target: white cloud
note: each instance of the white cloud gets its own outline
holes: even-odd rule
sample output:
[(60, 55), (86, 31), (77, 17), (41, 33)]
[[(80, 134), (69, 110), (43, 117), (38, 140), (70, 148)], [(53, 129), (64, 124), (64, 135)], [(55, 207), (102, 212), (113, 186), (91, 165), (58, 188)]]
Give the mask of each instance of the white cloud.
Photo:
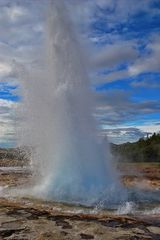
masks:
[(147, 136), (148, 131), (144, 131), (136, 127), (128, 127), (120, 126), (116, 128), (107, 129), (103, 129), (101, 133), (103, 135), (101, 136), (106, 136), (106, 134), (109, 140), (109, 141), (114, 143), (119, 144), (126, 142), (134, 142), (138, 140), (140, 138)]
[(14, 114), (15, 108), (17, 107), (17, 103), (14, 102), (9, 100), (0, 99), (0, 144), (4, 144), (9, 145), (14, 143), (15, 137), (15, 128), (14, 123), (15, 125), (14, 119), (15, 115)]
[(160, 45), (159, 43), (160, 39), (158, 36), (155, 40), (147, 45), (146, 50), (150, 51), (150, 53), (141, 57), (142, 58), (137, 59), (134, 64), (129, 67), (128, 71), (131, 77), (132, 76), (137, 75), (144, 72), (156, 72), (160, 71)]
[(6, 12), (6, 13), (10, 19), (10, 20), (14, 22), (27, 15), (28, 14), (27, 9), (21, 6), (15, 5), (11, 7), (7, 7), (4, 9)]
[(0, 99), (0, 106), (3, 107), (12, 108), (15, 104), (13, 101), (4, 99)]
[(98, 76), (95, 80), (96, 83), (108, 83), (116, 81), (122, 79), (128, 78), (130, 76), (127, 70), (122, 70), (118, 71), (114, 71), (106, 75)]
[(149, 123), (147, 124), (147, 123), (142, 126), (138, 126), (137, 124), (137, 129), (138, 127), (141, 131), (145, 131), (148, 132), (148, 131), (152, 133), (156, 133), (160, 132), (160, 123), (158, 124)]
[(111, 126), (109, 127), (104, 125), (101, 130), (101, 136), (105, 137), (106, 136), (108, 137), (109, 141), (117, 144), (121, 144), (127, 142), (134, 142), (138, 140), (139, 140), (139, 138), (147, 137), (148, 133), (150, 135), (154, 133), (159, 133), (160, 131), (160, 123), (156, 123), (156, 121), (147, 120), (145, 124), (144, 122), (143, 125), (130, 124), (129, 128), (124, 125), (126, 124), (121, 124), (113, 127)]
[(24, 45), (29, 44), (35, 42), (38, 44), (40, 37), (40, 33), (42, 32), (42, 28), (40, 28), (40, 26), (45, 15), (45, 6), (46, 6), (43, 1), (44, 0), (35, 1), (28, 0), (26, 1), (10, 1), (7, 5), (7, 0), (6, 1), (6, 3), (0, 3), (0, 23), (1, 21), (0, 28), (0, 37), (1, 41), (5, 42), (12, 46)]
[[(153, 11), (149, 8), (150, 0), (133, 0), (87, 0), (83, 1), (77, 0), (69, 0), (73, 4), (69, 6), (72, 15), (74, 19), (79, 25), (83, 25), (83, 28), (85, 35), (97, 43), (100, 42), (108, 42), (113, 43), (105, 46), (96, 56), (95, 65), (99, 67), (113, 68), (119, 64), (126, 61), (130, 64), (129, 68), (125, 70), (115, 71), (107, 75), (103, 80), (105, 82), (112, 81), (137, 75), (146, 71), (156, 71), (160, 69), (159, 63), (160, 61), (160, 50), (158, 37), (156, 35), (145, 48), (150, 52), (139, 57), (136, 50), (137, 44), (133, 41), (123, 41), (121, 36), (119, 36), (115, 31), (114, 34), (108, 33), (97, 35), (92, 34), (92, 29), (89, 30), (89, 25), (99, 19), (103, 19), (106, 24), (110, 27), (114, 26), (119, 22), (126, 22), (130, 16), (136, 14), (139, 10), (148, 11)], [(0, 3), (0, 42), (0, 74), (1, 80), (12, 73), (12, 60), (22, 63), (27, 64), (31, 62), (38, 56), (37, 52), (42, 36), (43, 31), (44, 9), (45, 7), (44, 0), (35, 1), (31, 0), (21, 1), (1, 0)], [(142, 113), (151, 113), (157, 111), (156, 107), (156, 103), (143, 103), (138, 105), (131, 103), (128, 99), (128, 95), (125, 93), (127, 97), (121, 96), (117, 92), (112, 98), (109, 96), (107, 105), (99, 107), (100, 113), (101, 114), (97, 115), (104, 124), (113, 125), (132, 119)], [(1, 129), (0, 142), (2, 139), (8, 139), (14, 134), (13, 113), (16, 104), (11, 101), (5, 100), (0, 100), (0, 123)], [(102, 8), (105, 10), (99, 13), (98, 8)], [(127, 133), (124, 130), (122, 135)]]
[[(70, 6), (71, 12), (73, 16), (78, 22), (82, 21), (82, 19), (85, 20), (86, 24), (96, 20), (96, 15), (98, 18), (102, 18), (107, 21), (105, 22), (111, 26), (118, 22), (123, 22), (127, 21), (130, 16), (136, 14), (137, 12), (142, 10), (148, 12), (152, 13), (152, 9), (151, 11), (150, 6), (152, 0), (140, 0), (142, 1), (137, 0), (131, 1), (133, 0), (87, 0), (83, 1), (77, 0), (70, 0)], [(100, 8), (104, 10), (105, 11), (98, 11), (98, 8)], [(153, 15), (155, 12), (153, 8), (153, 10)]]
[(19, 1), (13, 0), (15, 1), (9, 0), (1, 0), (0, 3), (0, 81), (5, 82), (9, 76), (10, 79), (16, 77), (13, 71), (13, 65), (15, 65), (15, 62), (26, 65), (32, 64), (33, 61), (37, 61), (40, 53), (39, 49), (41, 45), (42, 36), (43, 32), (43, 28), (42, 19), (44, 20), (45, 14), (45, 5), (43, 0), (35, 1), (29, 0)]
[[(155, 14), (158, 14), (158, 9), (153, 7), (153, 0), (137, 0), (133, 1), (123, 0), (115, 1), (117, 0), (98, 0), (74, 1), (75, 4), (73, 4), (73, 0), (69, 0), (72, 4), (70, 8), (75, 21), (79, 22), (80, 25), (87, 25), (87, 32), (86, 36), (94, 43), (98, 44), (103, 43), (110, 43), (105, 46), (102, 50), (97, 51), (97, 57), (91, 55), (92, 60), (94, 57), (94, 65), (98, 68), (105, 68), (107, 69), (112, 68), (113, 72), (103, 77), (103, 76), (96, 80), (96, 82), (110, 82), (135, 76), (139, 74), (151, 71), (151, 72), (155, 72), (160, 71), (160, 48), (158, 36), (152, 37), (149, 40), (149, 42), (145, 49), (148, 53), (144, 53), (136, 51), (142, 42), (124, 41), (122, 36), (116, 31), (116, 24), (121, 23), (127, 22), (129, 18), (142, 11), (145, 13), (149, 14), (149, 16), (154, 18)], [(115, 28), (115, 32), (107, 32), (97, 33), (93, 31), (93, 28), (89, 30), (89, 25), (92, 23), (99, 22), (99, 24), (101, 19), (107, 27)], [(123, 63), (128, 61), (129, 65), (125, 70), (115, 70), (115, 67), (119, 64)], [(124, 31), (128, 31), (127, 27)], [(145, 39), (146, 43), (149, 39)]]
[[(145, 48), (145, 53), (141, 54), (141, 56), (138, 56), (138, 54), (136, 50), (135, 50), (137, 46), (134, 42), (128, 43), (128, 47), (124, 42), (111, 45), (110, 49), (108, 50), (108, 54), (107, 56), (107, 51), (102, 52), (102, 54), (100, 53), (96, 60), (98, 66), (104, 66), (108, 67), (108, 66), (112, 67), (117, 64), (123, 63), (126, 59), (128, 63), (128, 67), (124, 70), (116, 70), (106, 75), (99, 78), (99, 82), (111, 82), (116, 81), (121, 79), (125, 79), (139, 75), (144, 73), (151, 72), (155, 73), (160, 71), (160, 46), (159, 41), (160, 43), (160, 37), (157, 35), (155, 35), (150, 38), (148, 43)], [(138, 82), (135, 85), (137, 84), (138, 87)]]
[(109, 44), (107, 45), (98, 52), (94, 61), (94, 64), (97, 66), (95, 67), (110, 68), (117, 66), (118, 64), (126, 62), (130, 62), (136, 59), (138, 56), (137, 50), (135, 48), (136, 44), (132, 41), (120, 41), (112, 44)]
[(131, 86), (134, 87), (138, 87), (153, 88), (160, 88), (160, 83), (159, 79), (154, 79), (150, 77), (145, 77), (145, 79), (143, 80), (138, 81), (136, 80), (131, 83)]
[(12, 69), (11, 67), (8, 63), (0, 62), (0, 77), (3, 77), (10, 74)]
[(160, 105), (159, 100), (152, 101), (150, 100), (138, 102), (135, 102), (132, 98), (132, 97), (131, 93), (125, 91), (119, 90), (108, 90), (108, 91), (101, 93), (96, 94), (97, 100), (97, 106), (96, 117), (100, 124), (107, 127), (111, 126), (115, 126), (119, 124), (125, 124), (128, 122), (136, 121), (140, 119), (143, 119), (144, 116), (150, 116), (150, 114), (155, 113), (159, 113), (160, 109)]

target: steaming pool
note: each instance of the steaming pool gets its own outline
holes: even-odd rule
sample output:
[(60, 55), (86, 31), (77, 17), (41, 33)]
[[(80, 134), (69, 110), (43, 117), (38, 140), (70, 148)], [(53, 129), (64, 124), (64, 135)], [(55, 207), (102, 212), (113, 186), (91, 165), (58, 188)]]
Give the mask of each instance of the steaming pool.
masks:
[[(0, 233), (4, 236), (9, 236), (4, 239), (12, 239), (11, 236), (15, 239), (28, 239), (38, 239), (44, 235), (44, 239), (64, 239), (68, 240), (68, 236), (72, 239), (108, 239), (108, 234), (111, 240), (116, 238), (127, 239), (149, 239), (160, 240), (160, 204), (159, 197), (160, 191), (159, 189), (151, 190), (145, 190), (134, 188), (129, 188), (129, 197), (128, 201), (114, 205), (107, 205), (104, 199), (92, 207), (63, 202), (58, 202), (37, 198), (32, 196), (33, 187), (28, 187), (33, 184), (31, 168), (27, 167), (11, 167), (7, 168), (7, 167), (0, 168), (0, 178), (1, 182), (0, 193), (0, 224), (1, 222)], [(28, 189), (26, 196), (24, 189)]]
[[(35, 203), (37, 198), (37, 201), (42, 203), (42, 205), (49, 203), (49, 204), (53, 204), (55, 208), (56, 203), (66, 207), (66, 205), (75, 213), (98, 213), (108, 211), (113, 214), (124, 215), (122, 214), (135, 215), (152, 216), (156, 215), (160, 216), (160, 188), (150, 189), (145, 189), (146, 186), (139, 188), (136, 186), (126, 188), (127, 196), (128, 199), (122, 202), (116, 203), (108, 203), (105, 198), (105, 194), (103, 194), (103, 199), (102, 199), (90, 206), (90, 204), (81, 204), (81, 203), (64, 200), (55, 201), (48, 198), (48, 203), (44, 197), (38, 198), (32, 195), (33, 186), (29, 186), (28, 182), (32, 181), (32, 171), (30, 167), (0, 167), (0, 174), (1, 178), (6, 175), (9, 180), (9, 184), (5, 184), (6, 182), (5, 177), (2, 181), (0, 188), (0, 198), (4, 198), (13, 199), (13, 201), (23, 199), (27, 199), (27, 204), (32, 202), (33, 200)], [(56, 209), (63, 211), (63, 207)]]

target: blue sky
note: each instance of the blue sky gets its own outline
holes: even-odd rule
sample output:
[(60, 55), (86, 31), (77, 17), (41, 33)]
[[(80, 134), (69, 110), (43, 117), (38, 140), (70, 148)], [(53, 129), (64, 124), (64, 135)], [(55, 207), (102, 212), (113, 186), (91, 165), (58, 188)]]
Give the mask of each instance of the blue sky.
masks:
[[(129, 141), (133, 142), (149, 133), (160, 131), (160, 33), (160, 0), (154, 0), (67, 0), (66, 3), (80, 40), (85, 48), (85, 53), (90, 63), (89, 71), (91, 88), (96, 99), (96, 109), (94, 114), (96, 118), (100, 133), (103, 135), (108, 135), (110, 141), (117, 143)], [(27, 66), (38, 60), (39, 56), (39, 50), (42, 46), (44, 37), (44, 29), (47, 0), (0, 0), (0, 104), (0, 146), (13, 146), (15, 142), (15, 115), (14, 111), (20, 102), (20, 98), (16, 90), (18, 87), (17, 77), (14, 71), (15, 66), (15, 62)]]

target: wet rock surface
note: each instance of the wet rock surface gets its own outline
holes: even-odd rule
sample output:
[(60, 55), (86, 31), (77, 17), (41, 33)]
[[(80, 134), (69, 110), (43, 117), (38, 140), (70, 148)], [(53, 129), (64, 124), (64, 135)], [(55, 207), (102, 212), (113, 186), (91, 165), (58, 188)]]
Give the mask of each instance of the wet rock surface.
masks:
[[(79, 206), (71, 206), (63, 204), (43, 201), (37, 199), (25, 198), (13, 198), (4, 195), (2, 190), (0, 197), (0, 240), (52, 240), (50, 239), (57, 240), (81, 240), (85, 239), (104, 240), (160, 240), (160, 214), (151, 213), (147, 215), (117, 215), (110, 211), (101, 211), (97, 212), (92, 209), (83, 209)], [(23, 189), (30, 181), (32, 177), (31, 171), (22, 167), (22, 169), (1, 169), (0, 172), (0, 188), (6, 187), (6, 189), (12, 189), (17, 186)], [(152, 188), (157, 187), (159, 188), (159, 168), (157, 171), (155, 167), (149, 169), (145, 167), (143, 170), (145, 177), (132, 174), (127, 175), (128, 172), (121, 178), (127, 186), (134, 185), (138, 181), (139, 177), (147, 182), (147, 185), (142, 184), (142, 187)]]
[(70, 240), (75, 239), (75, 240), (86, 239), (106, 239), (113, 240), (111, 239), (136, 240), (145, 240), (149, 239), (158, 240), (160, 239), (160, 226), (149, 217), (148, 219), (142, 220), (137, 217), (125, 216), (119, 216), (104, 212), (98, 213), (76, 213), (76, 211), (71, 213), (72, 206), (66, 206), (62, 204), (51, 203), (28, 199), (10, 199), (0, 198), (0, 239), (15, 239), (19, 240), (26, 239), (35, 239), (39, 240), (44, 239), (52, 239), (57, 240), (66, 239)]

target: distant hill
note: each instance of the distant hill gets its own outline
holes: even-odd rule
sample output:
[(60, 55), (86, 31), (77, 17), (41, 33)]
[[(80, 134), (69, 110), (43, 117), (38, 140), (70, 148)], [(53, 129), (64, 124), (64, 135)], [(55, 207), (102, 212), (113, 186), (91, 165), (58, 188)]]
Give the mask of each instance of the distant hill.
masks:
[(155, 132), (152, 136), (146, 139), (140, 138), (137, 142), (131, 143), (127, 142), (129, 143), (120, 144), (122, 145), (111, 144), (111, 150), (114, 157), (121, 161), (141, 162), (159, 162), (160, 164), (160, 133), (156, 134)]
[[(131, 143), (126, 143), (118, 145), (116, 144), (111, 143), (111, 151), (114, 157), (115, 158), (120, 161), (126, 162), (130, 161), (131, 162), (159, 162), (160, 164), (160, 133), (156, 134), (154, 133), (152, 136), (146, 139), (140, 138), (137, 142)], [(21, 164), (23, 165), (28, 164), (29, 158), (30, 160), (30, 155), (31, 149), (27, 148), (9, 148), (11, 149), (4, 148), (0, 148), (0, 166), (9, 165), (13, 165), (13, 161), (14, 162), (16, 163), (14, 165), (22, 163)]]

